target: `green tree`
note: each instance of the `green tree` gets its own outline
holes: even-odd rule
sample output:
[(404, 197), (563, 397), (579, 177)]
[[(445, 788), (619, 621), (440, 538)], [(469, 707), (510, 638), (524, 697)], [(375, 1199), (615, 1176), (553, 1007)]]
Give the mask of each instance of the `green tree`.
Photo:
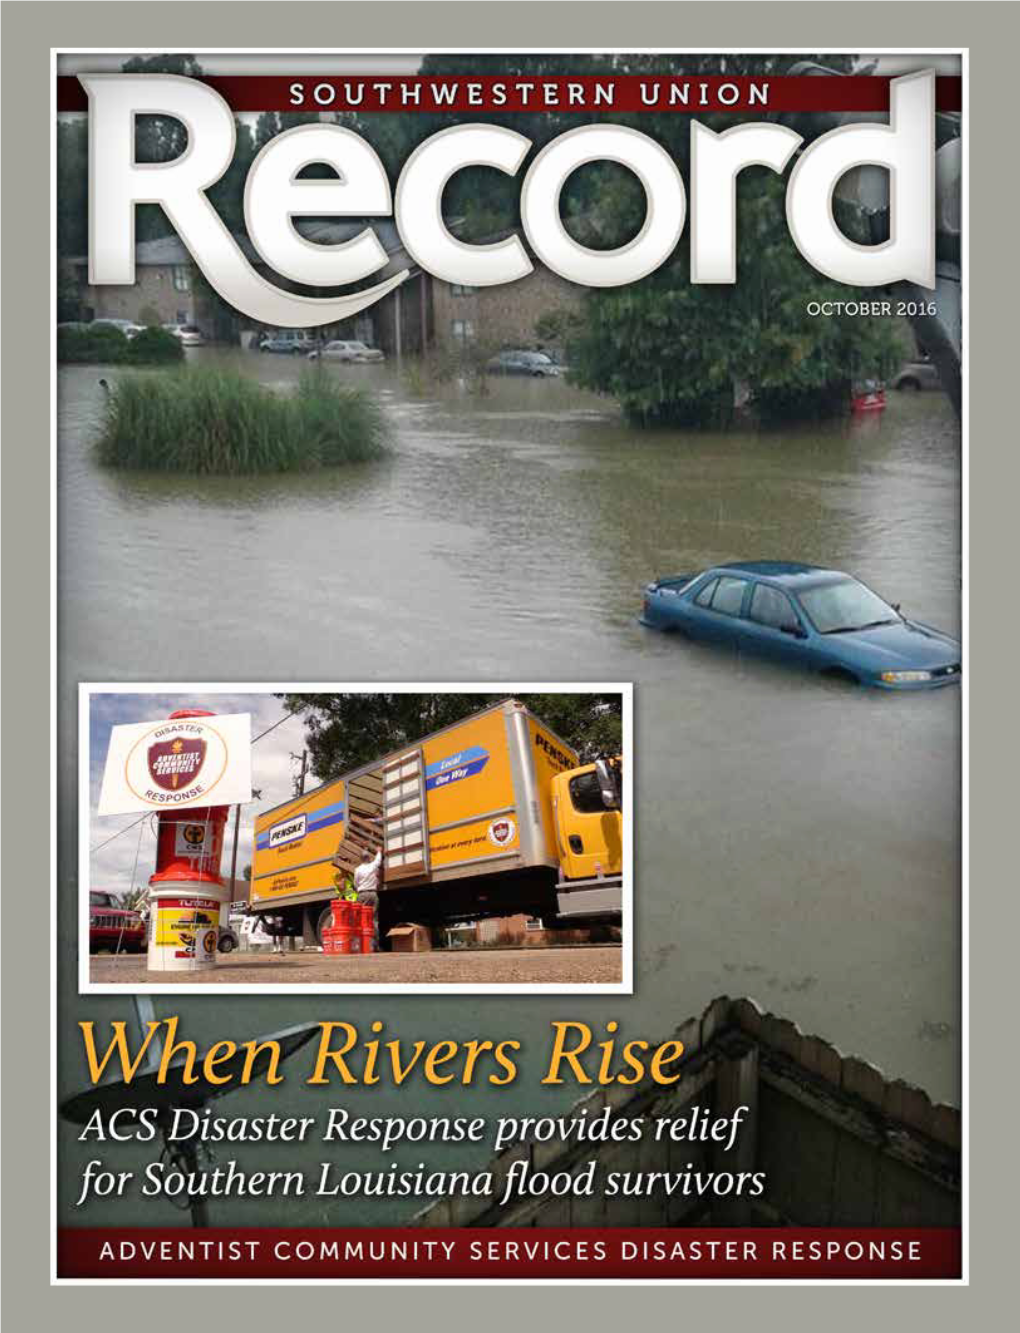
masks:
[(689, 244), (685, 237), (668, 263), (643, 281), (620, 288), (588, 293), (585, 317), (570, 339), (569, 357), (574, 380), (584, 386), (616, 397), (630, 419), (639, 424), (721, 425), (732, 415), (735, 391), (742, 385), (763, 420), (776, 421), (831, 415), (844, 410), (854, 380), (888, 375), (902, 354), (899, 329), (888, 318), (835, 314), (823, 318), (809, 313), (813, 301), (867, 299), (869, 294), (827, 280), (800, 256), (790, 236), (783, 207), (784, 181), (765, 169), (748, 169), (738, 187), (737, 283), (730, 285), (693, 285), (689, 280)]
[[(297, 711), (305, 720), (307, 746), (313, 771), (321, 782), (372, 761), (466, 717), (506, 696), (469, 694), (400, 694), (283, 695), (286, 708)], [(517, 696), (563, 739), (575, 748), (584, 760), (619, 751), (622, 741), (622, 701), (619, 695), (528, 694)]]
[(260, 150), (273, 138), (281, 132), (281, 127), (279, 115), (275, 112), (261, 112), (257, 118), (254, 137), (256, 150)]
[[(519, 224), (519, 183), (537, 152), (561, 133), (588, 123), (626, 124), (656, 139), (686, 167), (691, 116), (672, 113), (623, 113), (607, 108), (568, 111), (561, 108), (540, 106), (536, 99), (533, 109), (514, 113), (466, 114), (447, 110), (425, 111), (404, 115), (352, 112), (341, 114), (341, 121), (361, 134), (375, 147), (394, 183), (410, 151), (432, 134), (464, 121), (500, 124), (526, 136), (533, 145), (516, 178), (482, 166), (461, 171), (448, 184), (443, 199), (444, 216), (464, 219), (463, 238), (470, 240)], [(530, 53), (490, 55), (464, 54), (426, 55), (420, 67), (421, 74), (448, 78), (484, 76), (533, 79), (557, 76), (680, 75), (694, 77), (709, 74), (776, 76), (801, 59), (814, 59), (842, 72), (851, 68), (852, 56), (658, 54), (654, 55), (598, 54), (573, 55)], [(569, 230), (584, 229), (587, 215), (599, 212), (596, 230), (602, 236), (578, 235), (587, 244), (610, 246), (617, 244), (603, 195), (606, 182), (614, 182), (619, 195), (630, 195), (633, 212), (644, 200), (636, 179), (619, 164), (592, 163), (575, 172), (564, 188), (560, 203)], [(698, 115), (701, 121), (717, 129), (734, 124), (734, 117)]]
[[(182, 122), (171, 116), (145, 115), (136, 118), (135, 141), (136, 160), (145, 163), (168, 162), (180, 156), (187, 148), (187, 131)], [(161, 73), (198, 78), (202, 73), (200, 65), (192, 54), (159, 54), (146, 57), (134, 57), (126, 61), (122, 67), (124, 73)], [(169, 220), (158, 205), (142, 204), (135, 209), (135, 237), (140, 242), (170, 235), (174, 232)]]
[(57, 251), (60, 258), (85, 257), (88, 247), (88, 125), (85, 116), (58, 119), (56, 142), (56, 211)]
[(235, 234), (245, 234), (244, 204), (244, 187), (249, 169), (257, 153), (256, 140), (249, 126), (235, 117), (235, 149), (231, 161), (224, 174), (208, 191), (209, 200), (228, 229)]
[[(68, 258), (88, 253), (88, 119), (84, 115), (59, 120), (57, 130), (57, 254)], [(208, 190), (209, 200), (231, 232), (244, 234), (243, 198), (244, 185), (250, 165), (265, 140), (258, 135), (279, 132), (281, 122), (274, 112), (259, 118), (255, 135), (245, 122), (235, 117), (235, 152), (225, 174)], [(187, 148), (187, 130), (173, 117), (145, 116), (137, 118), (136, 154), (139, 161), (156, 163), (172, 160)], [(133, 57), (122, 66), (126, 73), (165, 73), (195, 77), (201, 76), (201, 66), (192, 55)], [(140, 242), (174, 234), (174, 229), (161, 208), (155, 205), (140, 205), (136, 210), (136, 238)]]
[(63, 259), (58, 259), (57, 274), (57, 322), (78, 321), (81, 317), (81, 292), (77, 272), (74, 266)]
[(148, 884), (135, 885), (132, 889), (117, 895), (124, 910), (138, 911), (147, 903), (149, 895)]
[[(740, 175), (738, 217), (738, 283), (733, 287), (691, 286), (686, 236), (665, 266), (639, 284), (588, 294), (584, 320), (568, 331), (569, 356), (578, 383), (616, 398), (637, 423), (723, 423), (733, 410), (735, 388), (746, 388), (763, 418), (772, 420), (842, 411), (853, 379), (886, 374), (900, 354), (898, 332), (890, 322), (846, 316), (818, 319), (807, 314), (808, 302), (835, 297), (845, 300), (861, 294), (823, 279), (799, 256), (788, 233), (783, 202), (785, 183), (765, 169), (749, 169)], [(536, 54), (426, 56), (421, 73), (450, 77), (476, 75), (539, 78), (556, 74), (663, 76), (778, 76), (806, 57), (845, 73), (854, 61), (847, 55), (684, 55), (569, 56)], [(645, 195), (634, 175), (616, 163), (596, 162), (575, 171), (562, 192), (561, 209), (567, 231), (594, 249), (622, 245), (639, 231), (645, 212)], [(538, 108), (532, 111), (483, 117), (527, 135), (533, 145), (522, 172), (538, 150), (563, 131), (588, 123), (610, 121), (635, 128), (665, 148), (689, 180), (691, 116), (669, 112), (568, 111)], [(482, 167), (459, 172), (446, 188), (443, 213), (464, 218), (463, 237), (469, 241), (518, 224), (518, 181)], [(354, 115), (344, 118), (377, 148), (392, 176), (418, 142), (463, 118), (445, 110), (406, 116)], [(733, 115), (698, 113), (699, 122), (719, 132), (735, 124)], [(538, 337), (553, 336), (547, 318)]]

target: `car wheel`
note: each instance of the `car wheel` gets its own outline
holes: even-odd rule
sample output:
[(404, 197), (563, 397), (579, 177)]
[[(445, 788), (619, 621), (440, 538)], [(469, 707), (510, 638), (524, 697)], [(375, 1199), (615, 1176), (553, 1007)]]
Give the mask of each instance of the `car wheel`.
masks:
[(225, 954), (232, 952), (235, 947), (235, 943), (232, 937), (228, 936), (223, 936), (218, 942), (218, 951)]

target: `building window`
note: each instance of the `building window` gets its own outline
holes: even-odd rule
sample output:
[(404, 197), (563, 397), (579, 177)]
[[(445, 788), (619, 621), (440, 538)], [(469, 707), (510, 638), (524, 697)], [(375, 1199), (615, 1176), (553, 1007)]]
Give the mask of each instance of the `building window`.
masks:
[(467, 296), (474, 295), (477, 289), (473, 286), (455, 283), (451, 285), (451, 294), (454, 296)]
[(185, 292), (190, 291), (190, 272), (188, 266), (184, 265), (178, 265), (173, 267), (173, 285), (175, 290)]
[(543, 921), (539, 918), (531, 917), (526, 920), (525, 926), (526, 932), (531, 932), (540, 931), (544, 929)]
[(475, 329), (473, 321), (456, 319), (452, 321), (452, 334), (454, 339), (465, 342), (475, 339)]

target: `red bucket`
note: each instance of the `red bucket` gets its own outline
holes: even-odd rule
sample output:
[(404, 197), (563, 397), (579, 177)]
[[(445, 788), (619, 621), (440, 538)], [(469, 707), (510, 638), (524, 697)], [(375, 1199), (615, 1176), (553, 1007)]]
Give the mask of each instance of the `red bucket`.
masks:
[(334, 927), (345, 928), (351, 928), (354, 924), (358, 904), (345, 899), (333, 899), (331, 903), (332, 923)]
[(374, 917), (375, 913), (372, 904), (357, 904), (358, 911), (354, 926), (360, 938), (360, 952), (369, 953), (373, 952), (375, 928)]

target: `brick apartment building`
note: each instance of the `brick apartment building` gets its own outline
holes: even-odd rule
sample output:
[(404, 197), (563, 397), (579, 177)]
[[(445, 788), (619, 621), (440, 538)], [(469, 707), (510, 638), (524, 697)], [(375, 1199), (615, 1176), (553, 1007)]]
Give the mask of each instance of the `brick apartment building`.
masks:
[[(382, 349), (388, 357), (419, 354), (431, 346), (447, 351), (465, 348), (485, 356), (510, 347), (535, 348), (540, 345), (535, 326), (544, 315), (579, 311), (584, 289), (562, 279), (537, 262), (531, 274), (511, 284), (482, 288), (449, 283), (424, 273), (408, 255), (392, 221), (373, 219), (371, 224), (389, 259), (375, 281), (406, 267), (410, 277), (386, 297), (354, 319), (322, 329), (323, 338), (357, 338)], [(90, 286), (85, 257), (70, 260), (77, 284), (81, 319), (117, 318), (145, 322), (193, 324), (211, 341), (239, 343), (246, 333), (261, 334), (269, 328), (234, 312), (211, 290), (181, 240), (175, 234), (136, 245), (136, 280), (133, 286)], [(351, 238), (367, 225), (360, 220), (337, 222), (300, 222), (299, 229), (306, 238), (320, 244), (335, 244)], [(246, 237), (233, 237), (248, 261), (274, 283), (285, 285), (269, 271)]]
[(437, 346), (475, 345), (481, 351), (494, 353), (504, 348), (536, 349), (540, 344), (535, 328), (540, 319), (554, 313), (573, 313), (580, 309), (583, 289), (566, 281), (542, 266), (537, 265), (531, 274), (511, 284), (482, 289), (431, 279), (433, 340)]

